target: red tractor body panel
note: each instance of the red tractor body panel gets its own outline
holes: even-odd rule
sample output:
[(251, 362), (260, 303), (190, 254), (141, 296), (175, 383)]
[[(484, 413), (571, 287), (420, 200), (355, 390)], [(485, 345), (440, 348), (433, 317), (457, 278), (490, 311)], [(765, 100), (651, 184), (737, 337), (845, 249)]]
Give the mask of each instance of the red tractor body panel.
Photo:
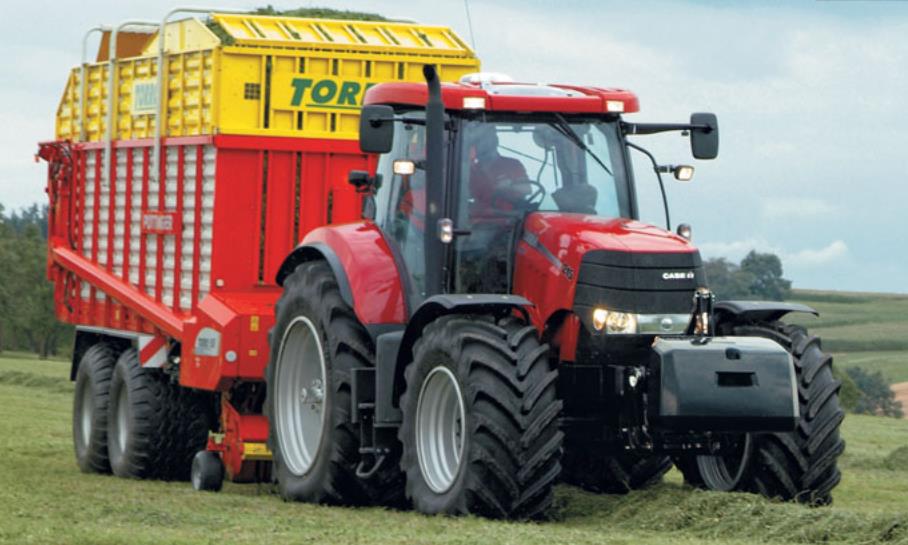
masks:
[[(644, 253), (692, 253), (698, 251), (688, 240), (662, 229), (638, 221), (619, 218), (606, 218), (577, 214), (546, 212), (529, 214), (524, 225), (524, 236), (517, 245), (513, 281), (513, 293), (524, 297), (535, 304), (530, 312), (534, 325), (542, 332), (558, 313), (570, 311), (575, 294), (577, 275), (583, 255), (590, 250), (609, 250)], [(578, 327), (575, 319), (567, 323), (568, 327)], [(566, 332), (570, 341), (571, 332)]]
[(400, 274), (391, 251), (377, 226), (370, 221), (343, 225), (321, 227), (314, 230), (305, 237), (302, 244), (312, 244), (319, 243), (328, 245), (338, 258), (347, 278), (354, 302), (354, 310), (360, 322), (366, 325), (379, 324), (404, 324), (407, 320), (404, 294)]

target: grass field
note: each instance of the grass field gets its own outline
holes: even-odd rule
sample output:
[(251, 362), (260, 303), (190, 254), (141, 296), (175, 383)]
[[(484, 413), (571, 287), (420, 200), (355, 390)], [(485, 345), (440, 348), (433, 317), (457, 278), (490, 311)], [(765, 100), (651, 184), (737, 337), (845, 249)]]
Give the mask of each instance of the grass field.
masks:
[(849, 446), (840, 463), (844, 480), (836, 490), (834, 507), (815, 509), (771, 502), (752, 495), (703, 492), (685, 488), (676, 472), (670, 473), (664, 484), (626, 496), (598, 496), (559, 486), (556, 520), (543, 523), (504, 523), (471, 518), (430, 517), (378, 508), (358, 509), (284, 503), (267, 486), (227, 484), (221, 494), (195, 493), (187, 483), (135, 481), (79, 473), (72, 454), (70, 421), (72, 387), (68, 379), (68, 364), (59, 361), (39, 362), (30, 357), (0, 357), (0, 447), (5, 455), (0, 468), (0, 543), (83, 544), (246, 543), (389, 543), (393, 544), (454, 543), (536, 544), (585, 543), (719, 544), (726, 543), (870, 543), (882, 541), (908, 544), (908, 421), (849, 415), (842, 429)]
[(890, 383), (908, 382), (908, 295), (835, 292), (827, 292), (811, 290), (795, 290), (791, 299), (811, 306), (820, 312), (820, 318), (792, 314), (790, 319), (806, 326), (815, 334), (822, 338), (824, 349), (834, 354), (836, 366), (859, 366), (871, 371), (880, 370)]

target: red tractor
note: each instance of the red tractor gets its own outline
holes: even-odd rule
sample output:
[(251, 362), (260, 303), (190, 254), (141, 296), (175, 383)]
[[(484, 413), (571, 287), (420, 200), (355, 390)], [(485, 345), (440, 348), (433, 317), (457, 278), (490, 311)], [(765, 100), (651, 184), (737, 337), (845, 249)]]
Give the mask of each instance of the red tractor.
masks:
[(690, 167), (659, 166), (648, 152), (628, 140), (632, 136), (668, 131), (689, 132), (693, 157), (714, 159), (718, 151), (718, 125), (713, 114), (692, 114), (690, 124), (634, 124), (621, 116), (638, 110), (638, 101), (631, 92), (593, 87), (530, 85), (476, 77), (441, 85), (432, 66), (425, 67), (426, 83), (381, 83), (366, 93), (360, 126), (360, 149), (380, 155), (375, 173), (351, 171), (349, 180), (364, 195), (363, 221), (312, 230), (288, 257), (276, 277), (283, 290), (272, 331), (264, 410), (269, 419), (274, 475), (285, 498), (318, 502), (361, 503), (406, 497), (421, 512), (532, 519), (546, 512), (559, 479), (595, 492), (627, 492), (658, 480), (675, 463), (691, 485), (715, 490), (741, 490), (810, 504), (826, 504), (840, 478), (835, 462), (845, 447), (839, 436), (840, 408), (830, 358), (801, 326), (787, 325), (778, 320), (790, 312), (816, 313), (806, 306), (778, 302), (715, 302), (687, 227), (677, 233), (640, 222), (629, 148), (647, 152), (658, 174), (672, 171), (676, 177), (690, 177)]

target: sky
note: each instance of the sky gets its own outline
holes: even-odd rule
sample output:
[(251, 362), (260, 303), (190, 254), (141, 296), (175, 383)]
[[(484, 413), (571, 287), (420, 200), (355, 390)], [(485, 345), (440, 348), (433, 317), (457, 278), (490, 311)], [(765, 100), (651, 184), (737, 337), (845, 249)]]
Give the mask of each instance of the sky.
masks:
[[(686, 122), (691, 112), (717, 113), (721, 140), (718, 160), (693, 161), (687, 139), (672, 133), (633, 137), (665, 164), (691, 163), (698, 169), (692, 183), (666, 180), (673, 221), (692, 224), (695, 242), (705, 257), (725, 257), (737, 261), (752, 249), (777, 253), (794, 287), (908, 293), (908, 47), (908, 1), (844, 0), (734, 1), (468, 0), (475, 47), (486, 71), (503, 72), (520, 81), (595, 85), (628, 89), (638, 94), (642, 110), (627, 119), (642, 122)], [(37, 142), (52, 139), (55, 113), (69, 68), (79, 63), (81, 37), (89, 27), (132, 19), (158, 20), (173, 4), (130, 0), (34, 1), (23, 3), (0, 0), (0, 17), (9, 23), (0, 36), (0, 172), (0, 203), (9, 210), (44, 201), (45, 165), (33, 162)], [(472, 41), (464, 0), (298, 0), (294, 2), (271, 1), (278, 8), (319, 6), (368, 11), (453, 27), (465, 40)], [(634, 162), (643, 220), (659, 225), (664, 223), (657, 183), (647, 161)], [(221, 8), (253, 8), (269, 3), (243, 0), (211, 0)]]

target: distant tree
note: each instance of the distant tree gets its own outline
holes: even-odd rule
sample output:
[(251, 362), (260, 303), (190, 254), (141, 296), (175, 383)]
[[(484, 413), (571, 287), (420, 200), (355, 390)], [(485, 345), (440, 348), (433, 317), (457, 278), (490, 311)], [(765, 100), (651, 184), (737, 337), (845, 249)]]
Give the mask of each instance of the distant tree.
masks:
[(857, 413), (895, 417), (900, 418), (904, 416), (903, 409), (901, 403), (895, 400), (895, 396), (888, 383), (880, 371), (869, 372), (857, 367), (848, 367), (845, 371), (858, 387), (861, 393), (854, 410)]
[(751, 298), (750, 287), (753, 280), (750, 273), (741, 270), (739, 266), (723, 258), (708, 259), (704, 264), (705, 274), (710, 288), (719, 300), (740, 299)]
[(752, 251), (742, 260), (740, 266), (723, 258), (714, 258), (705, 261), (704, 266), (708, 284), (719, 300), (744, 299), (784, 300), (790, 294), (791, 282), (783, 277), (781, 260), (775, 254)]
[(12, 231), (4, 212), (4, 207), (0, 203), (0, 353), (6, 348), (8, 342), (6, 334), (9, 328), (8, 319), (12, 309), (12, 298), (13, 288), (12, 283), (14, 275), (12, 269), (14, 262), (12, 243), (13, 244)]
[(0, 349), (32, 350), (44, 358), (56, 354), (62, 341), (70, 335), (72, 328), (58, 322), (54, 313), (53, 287), (46, 278), (47, 251), (46, 247), (47, 221), (47, 208), (35, 205), (21, 211), (8, 214), (0, 206)]
[(765, 299), (781, 301), (789, 296), (792, 282), (782, 277), (783, 273), (781, 260), (777, 255), (770, 253), (759, 253), (752, 249), (742, 261), (740, 266), (741, 270), (749, 273), (752, 277), (749, 289), (752, 295)]

